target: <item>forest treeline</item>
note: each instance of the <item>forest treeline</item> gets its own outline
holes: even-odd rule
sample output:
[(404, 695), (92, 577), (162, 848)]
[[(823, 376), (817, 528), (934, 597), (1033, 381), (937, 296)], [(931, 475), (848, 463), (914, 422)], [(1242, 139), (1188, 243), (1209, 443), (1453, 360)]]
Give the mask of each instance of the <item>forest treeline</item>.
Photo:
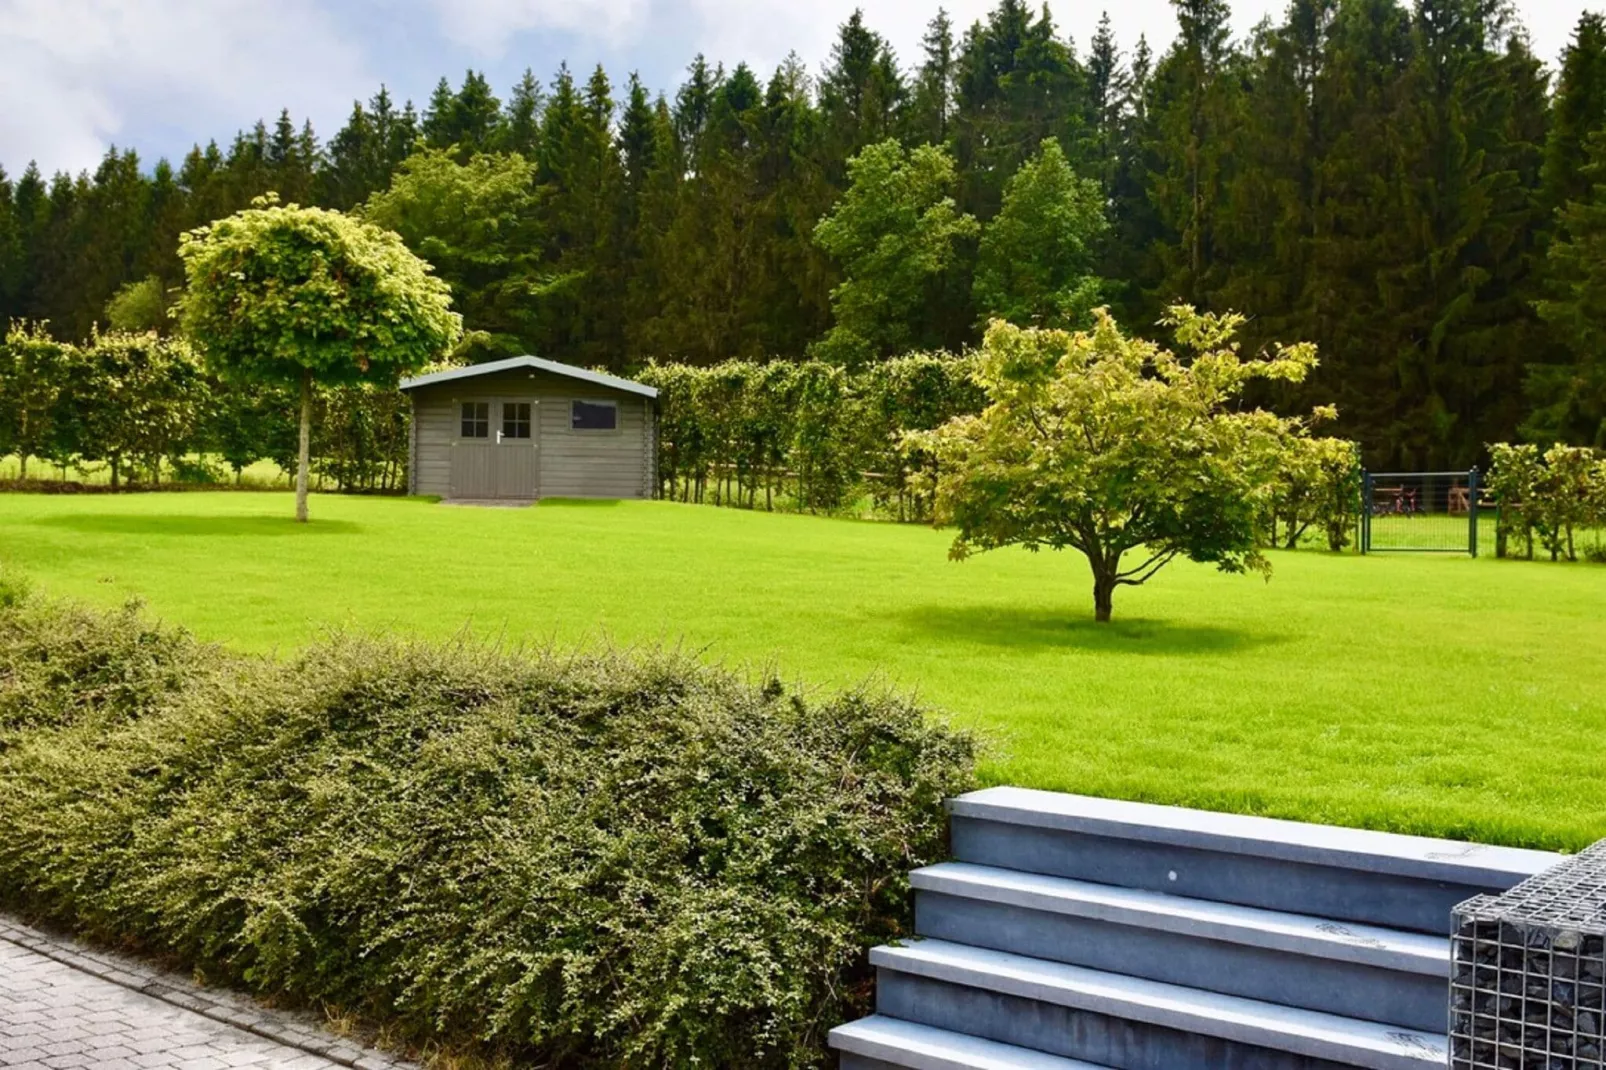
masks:
[(1242, 41), (1231, 38), (1226, 0), (1173, 0), (1181, 30), (1164, 49), (1116, 41), (1106, 20), (1084, 49), (1023, 0), (1002, 0), (984, 20), (962, 29), (938, 12), (917, 55), (900, 58), (859, 13), (846, 22), (819, 73), (793, 57), (771, 73), (695, 59), (673, 95), (562, 68), (548, 85), (529, 73), (502, 99), (478, 72), (440, 85), (421, 111), (381, 90), (326, 141), (287, 114), (191, 152), (175, 166), (114, 148), (91, 174), (0, 173), (0, 319), (46, 321), (59, 339), (84, 340), (100, 325), (161, 324), (161, 308), (182, 279), (177, 236), (276, 190), (284, 200), (363, 212), (395, 229), (449, 281), (469, 329), (468, 358), (523, 352), (630, 373), (647, 363), (820, 358), (855, 367), (908, 351), (964, 351), (993, 314), (1021, 322), (1072, 322), (1100, 303), (1141, 333), (1174, 301), (1249, 314), (1244, 345), (1309, 338), (1321, 347), (1322, 368), (1284, 404), (1338, 403), (1338, 433), (1358, 441), (1372, 466), (1454, 467), (1478, 462), (1490, 441), (1602, 443), (1606, 421), (1606, 254), (1606, 21), (1586, 14), (1556, 72), (1536, 58), (1509, 4), (1488, 0), (1297, 0)]

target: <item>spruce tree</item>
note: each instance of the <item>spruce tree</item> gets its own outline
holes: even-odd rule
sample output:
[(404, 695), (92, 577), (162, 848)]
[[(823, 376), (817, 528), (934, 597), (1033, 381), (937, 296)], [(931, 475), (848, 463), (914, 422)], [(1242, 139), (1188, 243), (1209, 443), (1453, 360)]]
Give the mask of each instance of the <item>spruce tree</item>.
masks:
[(955, 41), (952, 22), (946, 10), (940, 7), (928, 26), (922, 42), (923, 58), (911, 88), (905, 126), (907, 139), (912, 143), (946, 144), (950, 136), (956, 73)]
[(896, 135), (898, 116), (905, 97), (905, 86), (888, 41), (865, 24), (862, 10), (856, 10), (841, 27), (820, 81), (819, 104), (824, 123), (828, 166), (834, 177), (845, 176), (847, 159), (866, 146)]
[(495, 138), (496, 145), (501, 151), (517, 153), (534, 161), (539, 138), (541, 108), (544, 104), (544, 93), (528, 67), (511, 93)]
[(1571, 356), (1570, 362), (1537, 367), (1531, 371), (1530, 389), (1539, 404), (1528, 429), (1534, 437), (1606, 448), (1606, 133), (1598, 132), (1589, 141), (1589, 160), (1579, 176), (1592, 187), (1586, 197), (1570, 201), (1562, 210), (1557, 238), (1550, 247), (1548, 296), (1538, 303), (1538, 310)]

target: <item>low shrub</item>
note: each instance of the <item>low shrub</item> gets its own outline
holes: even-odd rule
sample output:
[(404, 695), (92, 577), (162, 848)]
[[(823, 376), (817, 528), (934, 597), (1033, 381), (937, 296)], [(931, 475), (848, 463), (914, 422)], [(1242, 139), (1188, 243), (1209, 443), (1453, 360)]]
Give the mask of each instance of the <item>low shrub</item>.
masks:
[(825, 1065), (825, 1030), (865, 1010), (871, 985), (864, 948), (908, 932), (907, 870), (944, 854), (942, 798), (971, 785), (972, 744), (909, 702), (876, 689), (805, 695), (772, 679), (757, 683), (667, 650), (533, 653), (336, 636), (285, 662), (233, 656), (145, 622), (135, 611), (96, 615), (22, 594), (0, 609), (0, 697), (11, 732), (0, 754), (0, 900), (17, 909), (183, 958), (211, 977), (363, 1013), (415, 1042), (435, 1041), (566, 1066), (796, 1067)]

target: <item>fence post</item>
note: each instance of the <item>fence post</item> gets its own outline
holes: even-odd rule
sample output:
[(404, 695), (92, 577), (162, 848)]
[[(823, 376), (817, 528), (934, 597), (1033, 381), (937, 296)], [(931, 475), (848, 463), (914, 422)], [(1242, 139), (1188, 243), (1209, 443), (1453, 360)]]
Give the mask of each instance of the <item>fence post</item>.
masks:
[(1372, 503), (1373, 499), (1373, 483), (1371, 473), (1363, 468), (1362, 475), (1362, 498), (1360, 514), (1360, 552), (1363, 556), (1368, 553), (1370, 549)]
[(1479, 519), (1479, 471), (1475, 466), (1469, 470), (1468, 481), (1469, 519), (1469, 555), (1474, 558), (1478, 557)]

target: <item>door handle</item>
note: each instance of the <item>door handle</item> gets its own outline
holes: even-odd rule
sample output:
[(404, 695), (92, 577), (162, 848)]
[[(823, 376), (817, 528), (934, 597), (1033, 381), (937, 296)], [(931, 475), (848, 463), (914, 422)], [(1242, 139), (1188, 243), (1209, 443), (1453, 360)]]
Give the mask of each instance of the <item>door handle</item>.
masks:
[(500, 429), (496, 433), (496, 442), (498, 445), (502, 444), (503, 438), (503, 433)]

